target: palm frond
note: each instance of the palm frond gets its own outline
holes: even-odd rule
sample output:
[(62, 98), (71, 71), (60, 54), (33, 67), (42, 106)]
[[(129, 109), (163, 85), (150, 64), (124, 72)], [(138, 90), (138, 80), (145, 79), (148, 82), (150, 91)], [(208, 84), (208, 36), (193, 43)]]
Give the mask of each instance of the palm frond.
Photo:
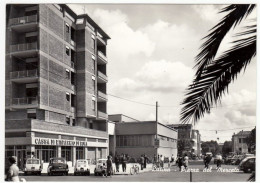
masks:
[(247, 181), (251, 182), (255, 182), (255, 172), (252, 172), (250, 176)]
[(211, 63), (214, 59), (216, 55), (220, 45), (225, 36), (229, 31), (232, 27), (234, 27), (238, 24), (251, 13), (256, 6), (257, 5), (230, 5), (223, 9), (220, 13), (226, 12), (230, 12), (215, 26), (210, 30), (211, 32), (205, 37), (202, 39), (207, 39), (202, 45), (200, 48), (201, 50), (200, 52), (196, 57), (195, 59), (197, 64), (194, 66), (198, 68), (196, 74), (196, 79), (197, 81), (200, 77), (204, 68)]
[(185, 96), (186, 96), (182, 103), (183, 107), (181, 111), (181, 122), (186, 123), (191, 119), (193, 119), (193, 122), (197, 122), (201, 117), (203, 117), (205, 112), (210, 112), (211, 107), (219, 101), (224, 93), (228, 91), (228, 86), (230, 82), (234, 80), (243, 68), (245, 69), (250, 62), (252, 58), (256, 55), (256, 34), (233, 42), (234, 46), (229, 50), (225, 52), (216, 60), (215, 60), (202, 70), (199, 79), (195, 78), (192, 84), (188, 87), (188, 91)]

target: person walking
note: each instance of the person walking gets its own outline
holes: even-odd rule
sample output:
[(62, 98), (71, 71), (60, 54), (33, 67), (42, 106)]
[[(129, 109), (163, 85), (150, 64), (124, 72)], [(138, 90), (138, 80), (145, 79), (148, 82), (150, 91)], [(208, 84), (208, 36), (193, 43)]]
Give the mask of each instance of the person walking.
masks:
[(163, 170), (164, 168), (164, 156), (162, 155), (160, 155), (160, 164), (162, 165), (160, 165)]
[(115, 159), (116, 172), (119, 172), (119, 166), (120, 160), (119, 155), (116, 155), (115, 158)]
[(8, 160), (11, 165), (9, 168), (7, 175), (6, 180), (7, 181), (19, 182), (19, 169), (16, 163), (16, 161), (14, 157), (10, 157)]
[(219, 153), (218, 155), (217, 164), (217, 169), (221, 168), (222, 161), (222, 157)]
[(112, 163), (111, 156), (106, 157), (108, 158), (106, 162), (107, 166), (106, 177), (109, 175), (111, 178), (112, 176), (112, 170), (113, 172), (112, 167)]
[(209, 168), (209, 164), (211, 160), (211, 159), (210, 155), (206, 155), (204, 162), (205, 162), (205, 168), (209, 169), (207, 168)]
[(183, 159), (179, 154), (177, 157), (176, 164), (178, 165), (179, 169), (179, 171), (181, 171), (183, 160)]
[(126, 172), (126, 166), (127, 160), (125, 155), (124, 153), (122, 160), (122, 166), (123, 172)]
[(173, 166), (174, 162), (174, 155), (172, 154), (170, 162), (171, 166)]
[(188, 162), (189, 158), (188, 158), (187, 154), (184, 155), (183, 164), (185, 169), (187, 170), (188, 168)]
[(144, 169), (146, 169), (146, 167), (148, 159), (145, 153), (144, 156)]
[(141, 170), (143, 170), (144, 166), (144, 159), (143, 155), (141, 155), (140, 162), (141, 166)]

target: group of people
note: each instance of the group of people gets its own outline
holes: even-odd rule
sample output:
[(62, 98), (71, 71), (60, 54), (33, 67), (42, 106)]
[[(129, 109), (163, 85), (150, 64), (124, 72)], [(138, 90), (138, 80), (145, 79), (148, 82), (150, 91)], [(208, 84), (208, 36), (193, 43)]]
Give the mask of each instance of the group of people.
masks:
[(176, 161), (177, 167), (178, 165), (180, 172), (182, 169), (183, 166), (185, 168), (183, 169), (188, 169), (188, 165), (189, 159), (187, 155), (188, 154), (184, 154), (184, 156), (178, 155), (177, 156)]
[(117, 155), (116, 155), (114, 160), (116, 168), (116, 172), (119, 172), (119, 165), (122, 164), (122, 171), (125, 172), (126, 172), (126, 165), (129, 159), (129, 156), (126, 154), (121, 154), (121, 156)]
[(140, 159), (141, 169), (142, 170), (146, 168), (148, 161), (148, 156), (147, 158), (146, 154), (142, 154)]

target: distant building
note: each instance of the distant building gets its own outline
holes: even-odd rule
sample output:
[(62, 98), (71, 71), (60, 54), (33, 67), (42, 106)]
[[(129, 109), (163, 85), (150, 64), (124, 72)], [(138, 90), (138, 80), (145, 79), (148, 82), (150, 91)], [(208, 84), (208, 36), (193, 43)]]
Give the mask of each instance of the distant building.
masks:
[(243, 131), (243, 130), (238, 133), (233, 135), (232, 138), (232, 151), (238, 154), (246, 153), (250, 152), (250, 148), (248, 146), (246, 142), (246, 138), (250, 135), (251, 131)]
[(198, 130), (193, 129), (193, 128), (192, 124), (169, 124), (171, 125), (166, 125), (170, 127), (178, 130), (178, 139), (185, 139), (190, 141), (192, 145), (192, 146), (191, 150), (188, 146), (185, 150), (187, 152), (194, 153), (196, 155), (200, 156), (201, 152), (201, 136)]
[[(115, 139), (111, 136), (109, 136), (109, 144), (113, 144), (110, 142), (114, 140), (116, 141), (115, 147), (109, 146), (109, 152), (112, 156), (116, 154), (127, 154), (131, 157), (135, 158), (139, 158), (143, 154), (145, 154), (152, 159), (154, 155), (162, 155), (165, 157), (171, 157), (171, 155), (177, 156), (177, 130), (176, 130), (158, 122), (152, 121), (139, 121), (121, 114), (118, 115), (109, 115), (108, 117), (112, 122), (112, 118), (115, 122)], [(109, 125), (112, 128), (111, 122)]]

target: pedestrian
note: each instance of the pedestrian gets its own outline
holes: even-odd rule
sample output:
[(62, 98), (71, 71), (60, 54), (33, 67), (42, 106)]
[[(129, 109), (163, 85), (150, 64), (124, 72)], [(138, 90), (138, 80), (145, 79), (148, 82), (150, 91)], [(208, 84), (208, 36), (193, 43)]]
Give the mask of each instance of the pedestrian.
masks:
[(127, 160), (125, 154), (123, 154), (122, 162), (122, 166), (123, 172), (126, 172), (126, 166)]
[(147, 161), (148, 159), (145, 153), (144, 156), (144, 169), (146, 169)]
[(207, 155), (206, 156), (204, 161), (205, 163), (205, 168), (209, 169), (207, 168), (209, 168), (209, 164), (211, 160), (211, 156), (209, 154)]
[(20, 182), (19, 181), (19, 169), (16, 163), (16, 161), (14, 157), (10, 157), (8, 160), (11, 166), (10, 166), (7, 174), (6, 181)]
[(106, 163), (107, 165), (106, 178), (109, 174), (110, 177), (112, 177), (112, 163), (111, 156), (106, 157), (108, 158)]
[(164, 156), (162, 155), (160, 155), (160, 164), (162, 165), (160, 165), (163, 170), (164, 168)]
[(222, 157), (219, 153), (217, 161), (217, 168), (218, 170), (221, 166), (222, 162)]
[(144, 158), (142, 154), (140, 158), (141, 170), (143, 170), (144, 166)]
[(116, 172), (119, 172), (119, 166), (120, 160), (119, 155), (116, 155), (115, 158), (115, 159)]
[(170, 162), (171, 164), (172, 167), (174, 163), (174, 155), (172, 154)]
[(179, 155), (177, 155), (177, 158), (176, 163), (178, 166), (179, 167), (179, 171), (181, 171), (183, 160), (183, 158)]
[(157, 156), (154, 154), (153, 162), (154, 164), (155, 165), (157, 161)]
[(187, 154), (185, 154), (183, 160), (183, 164), (185, 169), (187, 170), (188, 168), (188, 162), (189, 158), (188, 158)]

